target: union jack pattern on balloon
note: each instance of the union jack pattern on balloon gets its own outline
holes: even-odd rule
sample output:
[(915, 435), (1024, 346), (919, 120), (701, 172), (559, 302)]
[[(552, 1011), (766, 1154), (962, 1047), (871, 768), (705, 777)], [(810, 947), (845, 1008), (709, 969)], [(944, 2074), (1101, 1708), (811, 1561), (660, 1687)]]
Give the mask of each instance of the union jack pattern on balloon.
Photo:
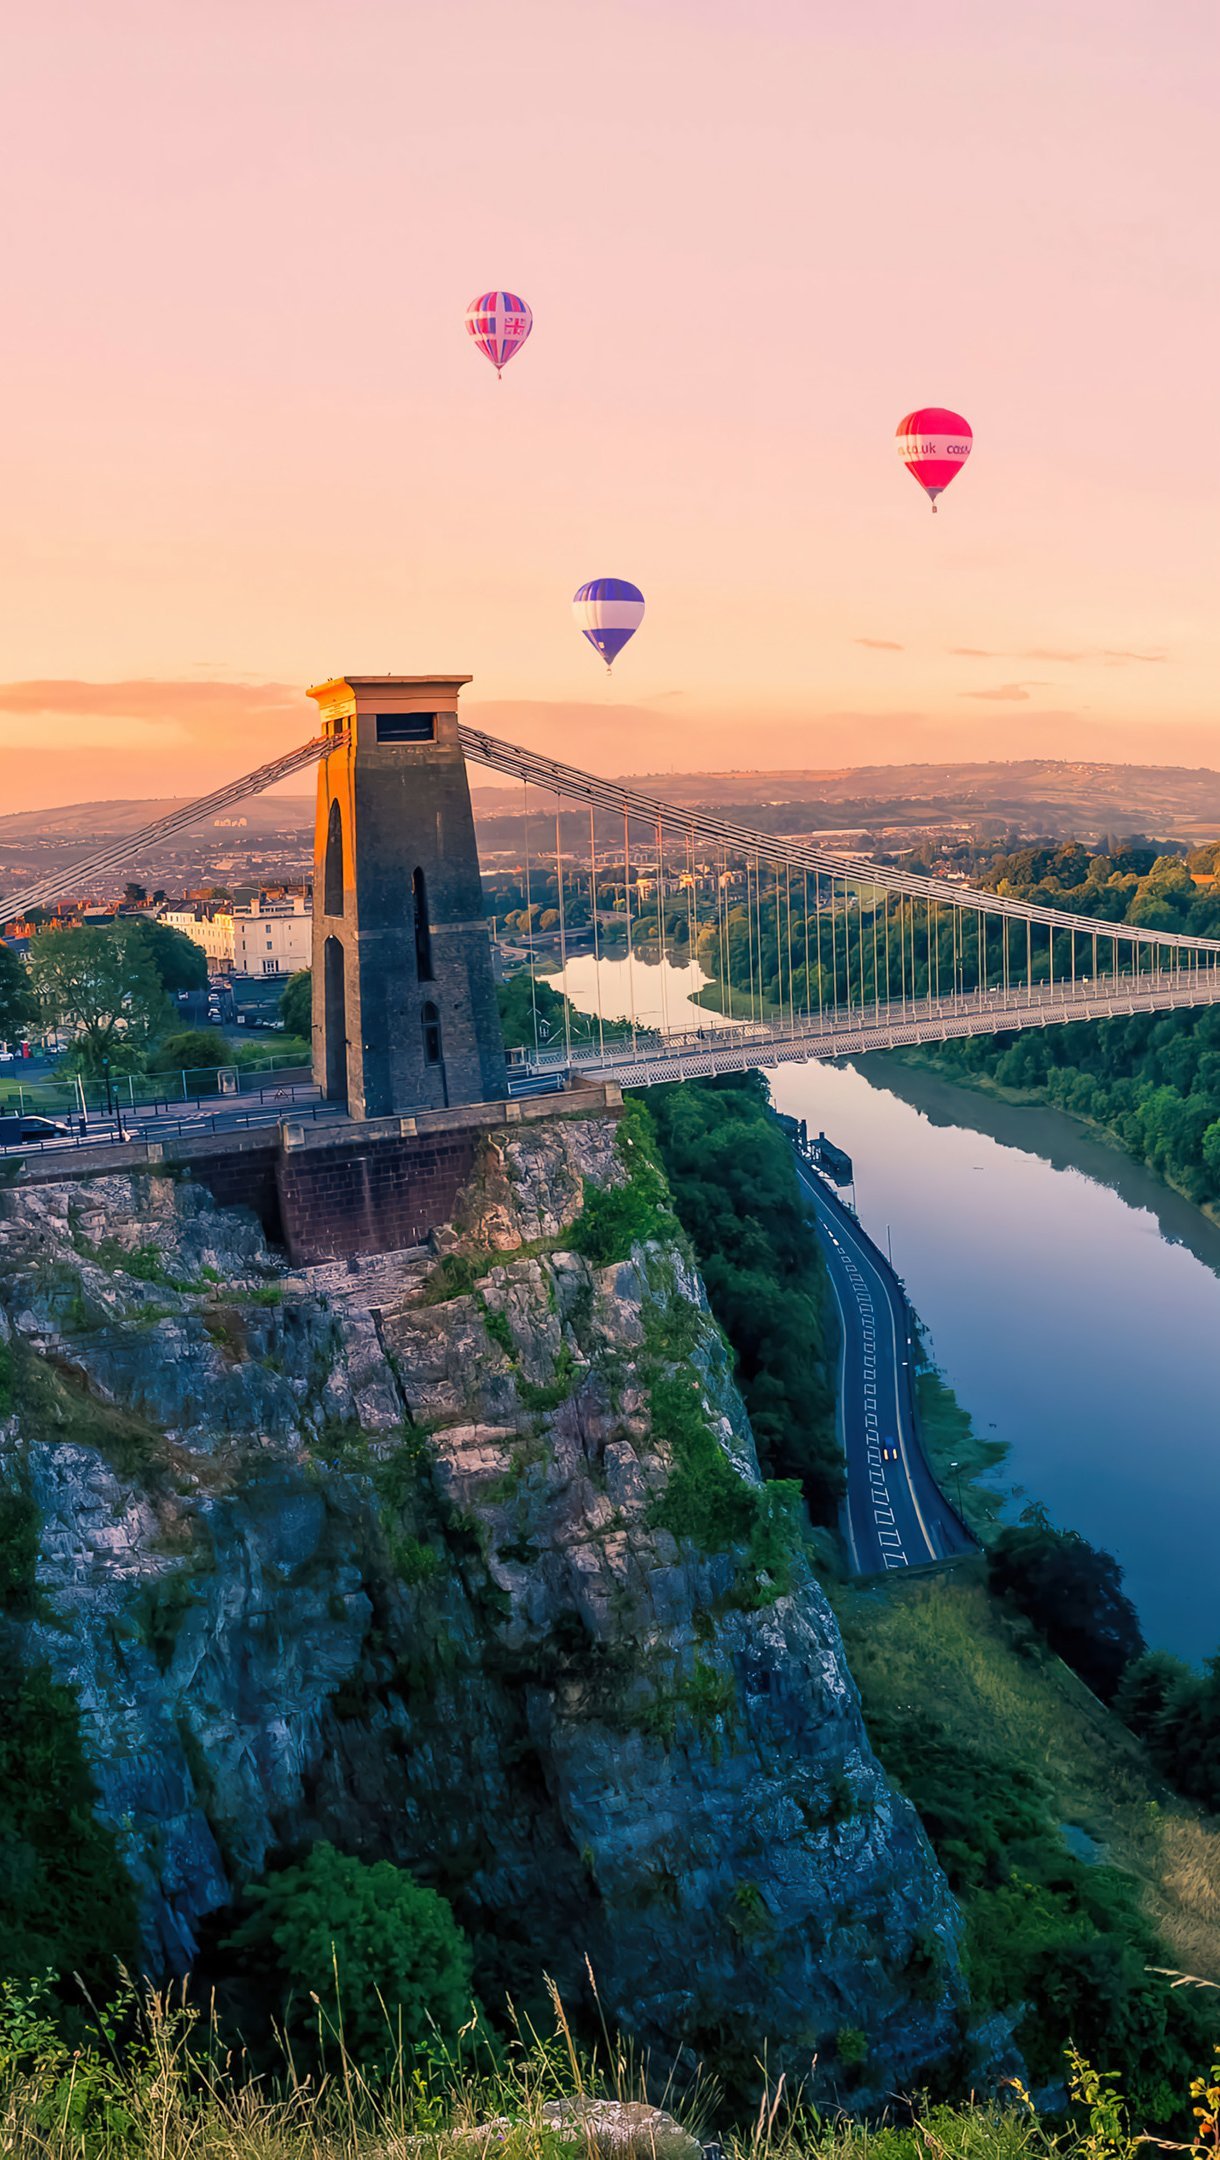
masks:
[(466, 327), (479, 348), (494, 365), (498, 376), (503, 367), (520, 349), (529, 337), (533, 321), (532, 312), (527, 302), (517, 295), (503, 290), (494, 290), (482, 294), (471, 303), (466, 312)]

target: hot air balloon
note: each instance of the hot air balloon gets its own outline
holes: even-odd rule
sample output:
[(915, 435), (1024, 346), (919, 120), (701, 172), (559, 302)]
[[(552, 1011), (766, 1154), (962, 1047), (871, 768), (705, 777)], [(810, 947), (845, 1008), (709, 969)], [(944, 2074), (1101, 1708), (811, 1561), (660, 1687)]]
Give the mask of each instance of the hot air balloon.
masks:
[(572, 605), (575, 618), (584, 635), (605, 661), (608, 673), (613, 662), (642, 621), (645, 610), (644, 598), (639, 589), (627, 580), (603, 576), (583, 584), (574, 595)]
[(972, 430), (963, 417), (945, 408), (929, 407), (915, 410), (900, 421), (897, 431), (897, 449), (907, 468), (929, 496), (934, 513), (937, 508), (937, 499), (964, 464), (972, 448)]
[(504, 290), (494, 290), (483, 294), (472, 302), (466, 312), (466, 327), (480, 349), (493, 364), (499, 377), (503, 367), (520, 349), (530, 335), (533, 318), (529, 304), (518, 296)]

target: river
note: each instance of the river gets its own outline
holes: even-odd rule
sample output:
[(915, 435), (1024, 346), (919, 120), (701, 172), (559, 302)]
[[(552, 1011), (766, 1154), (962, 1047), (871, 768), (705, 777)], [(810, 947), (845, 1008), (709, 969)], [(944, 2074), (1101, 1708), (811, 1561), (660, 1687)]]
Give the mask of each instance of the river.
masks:
[[(1058, 1111), (1005, 1105), (879, 1055), (848, 1066), (784, 1066), (769, 1075), (777, 1107), (824, 1130), (853, 1156), (859, 1217), (884, 1249), (888, 1241), (939, 1364), (979, 1431), (1005, 1442), (1011, 1452), (999, 1476), (1045, 1504), (1052, 1518), (1117, 1555), (1150, 1644), (1196, 1661), (1220, 1649), (1220, 1229), (1150, 1175)], [(700, 978), (697, 968), (648, 965), (631, 963), (638, 1017), (677, 1022)], [(607, 1019), (628, 1012), (628, 962), (600, 963), (602, 1010)], [(594, 962), (574, 957), (562, 981), (583, 1010), (595, 1009)]]

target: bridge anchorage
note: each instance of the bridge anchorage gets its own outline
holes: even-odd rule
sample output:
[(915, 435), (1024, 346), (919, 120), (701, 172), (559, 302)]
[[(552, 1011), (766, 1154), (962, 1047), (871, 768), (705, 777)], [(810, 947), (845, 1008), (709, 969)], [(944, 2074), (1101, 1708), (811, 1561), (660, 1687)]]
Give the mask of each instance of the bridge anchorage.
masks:
[[(349, 675), (314, 688), (323, 731), (284, 756), (0, 903), (5, 920), (139, 858), (149, 845), (318, 762), (314, 903), (314, 1075), (321, 1093), (360, 1121), (501, 1101), (509, 1093), (466, 767), (472, 762), (521, 783), (521, 875), (527, 900), (526, 962), (535, 981), (533, 1039), (511, 1057), (525, 1080), (599, 1079), (642, 1084), (1023, 1028), (1220, 1002), (1220, 942), (1079, 916), (792, 841), (644, 794), (461, 724), (456, 705), (467, 676)], [(539, 951), (531, 895), (554, 913), (550, 958), (564, 967), (579, 943), (593, 1013), (562, 1007), (561, 1036), (539, 1024)], [(697, 960), (710, 983), (704, 1004), (677, 993), (668, 1009), (668, 973), (641, 964), (668, 954)], [(626, 954), (628, 995), (606, 961)]]

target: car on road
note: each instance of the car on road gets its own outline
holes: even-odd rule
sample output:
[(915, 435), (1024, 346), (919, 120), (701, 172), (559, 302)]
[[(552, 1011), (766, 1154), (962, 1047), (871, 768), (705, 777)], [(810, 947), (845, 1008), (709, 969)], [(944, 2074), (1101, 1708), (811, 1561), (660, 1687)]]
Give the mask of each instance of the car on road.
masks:
[(0, 1115), (0, 1145), (8, 1145), (70, 1137), (72, 1128), (68, 1124), (39, 1115), (13, 1115)]

